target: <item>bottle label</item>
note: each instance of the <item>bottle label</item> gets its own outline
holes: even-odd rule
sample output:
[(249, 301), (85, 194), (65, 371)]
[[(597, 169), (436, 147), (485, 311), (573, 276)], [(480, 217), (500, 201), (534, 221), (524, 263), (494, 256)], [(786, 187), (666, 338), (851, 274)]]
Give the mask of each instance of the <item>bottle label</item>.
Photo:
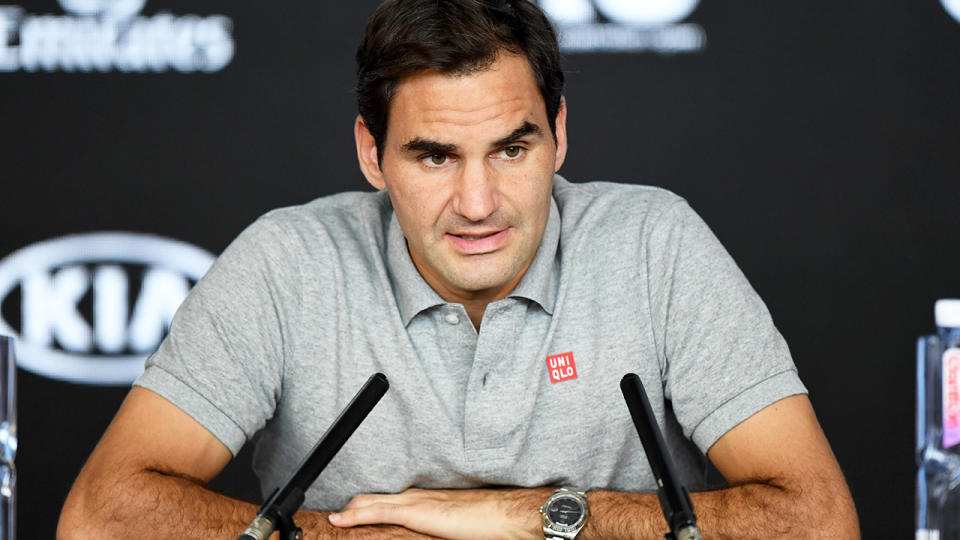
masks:
[(942, 365), (942, 387), (943, 435), (942, 440), (944, 448), (949, 448), (960, 443), (960, 348), (951, 348), (944, 351)]

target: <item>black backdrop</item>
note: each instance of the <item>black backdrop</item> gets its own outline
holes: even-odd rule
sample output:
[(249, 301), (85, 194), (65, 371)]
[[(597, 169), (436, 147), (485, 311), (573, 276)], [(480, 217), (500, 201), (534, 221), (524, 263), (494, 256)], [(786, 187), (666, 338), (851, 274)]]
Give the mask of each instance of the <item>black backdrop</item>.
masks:
[[(686, 197), (732, 253), (765, 301), (789, 344), (822, 423), (850, 483), (866, 538), (909, 538), (913, 520), (914, 343), (917, 336), (931, 331), (934, 299), (960, 295), (958, 175), (960, 171), (960, 24), (939, 0), (852, 2), (756, 2), (703, 0), (683, 22), (699, 25), (706, 40), (703, 50), (664, 55), (655, 51), (567, 53), (570, 151), (562, 174), (574, 180), (611, 180), (661, 185)], [(266, 210), (338, 191), (366, 188), (355, 161), (351, 128), (355, 113), (352, 58), (357, 39), (376, 1), (281, 3), (150, 0), (141, 14), (221, 14), (232, 19), (230, 34), (237, 49), (222, 71), (142, 73), (13, 70), (0, 74), (0, 258), (43, 240), (86, 231), (135, 231), (179, 239), (218, 254), (241, 229)], [(127, 391), (127, 387), (77, 384), (21, 370), (19, 392), (19, 537), (48, 539), (70, 484)], [(216, 482), (230, 493), (256, 498), (243, 455)], [(67, 14), (55, 0), (16, 1), (21, 14)], [(4, 317), (16, 327), (15, 301), (4, 303)], [(18, 44), (12, 29), (5, 45)]]

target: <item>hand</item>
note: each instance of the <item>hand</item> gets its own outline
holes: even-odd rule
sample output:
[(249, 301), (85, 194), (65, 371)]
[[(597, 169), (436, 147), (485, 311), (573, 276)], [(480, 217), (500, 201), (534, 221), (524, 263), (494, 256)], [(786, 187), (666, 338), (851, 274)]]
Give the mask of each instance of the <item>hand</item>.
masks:
[(555, 489), (548, 487), (529, 489), (503, 489), (437, 490), (409, 489), (394, 495), (370, 494), (356, 496), (340, 512), (329, 515), (330, 523), (338, 527), (350, 527), (358, 525), (381, 524), (398, 525), (425, 534), (448, 539), (539, 539), (543, 538), (539, 507)]

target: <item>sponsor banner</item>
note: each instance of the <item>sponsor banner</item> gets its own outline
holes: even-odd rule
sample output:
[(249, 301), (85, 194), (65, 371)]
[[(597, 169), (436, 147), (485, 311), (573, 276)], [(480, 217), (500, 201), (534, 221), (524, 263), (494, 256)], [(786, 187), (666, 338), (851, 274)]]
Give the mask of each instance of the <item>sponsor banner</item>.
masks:
[(701, 26), (690, 23), (679, 24), (694, 11), (700, 0), (646, 0), (641, 2), (634, 0), (539, 0), (539, 4), (557, 26), (561, 49), (567, 52), (651, 52), (664, 54), (701, 51), (706, 45), (706, 34)]
[(164, 11), (148, 17), (139, 15), (147, 0), (58, 0), (66, 14), (29, 14), (20, 6), (0, 4), (0, 71), (93, 72), (162, 72), (173, 70), (180, 72), (216, 72), (227, 66), (233, 58), (235, 45), (232, 35), (233, 21), (224, 15), (197, 16), (191, 15), (176, 16)]
[(176, 310), (191, 288), (207, 271), (215, 257), (206, 251), (183, 242), (151, 235), (126, 232), (97, 232), (67, 236), (37, 243), (14, 252), (0, 262), (0, 334), (14, 336), (18, 342), (18, 363), (21, 368), (51, 378), (87, 384), (130, 384), (142, 371), (146, 356), (156, 348), (166, 333)]
[(960, 0), (941, 0), (942, 3), (947, 12), (955, 19), (960, 23)]

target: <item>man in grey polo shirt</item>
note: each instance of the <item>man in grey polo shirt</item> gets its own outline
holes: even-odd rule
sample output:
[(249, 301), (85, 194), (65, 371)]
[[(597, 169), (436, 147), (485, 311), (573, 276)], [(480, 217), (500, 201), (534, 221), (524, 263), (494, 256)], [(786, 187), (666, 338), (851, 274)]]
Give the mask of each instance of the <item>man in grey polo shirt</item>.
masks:
[(709, 489), (707, 456), (730, 485), (693, 496), (705, 537), (856, 537), (857, 525), (851, 499), (784, 344), (761, 301), (708, 229), (681, 198), (657, 188), (599, 183), (576, 184), (555, 175), (566, 157), (566, 110), (555, 35), (536, 5), (528, 1), (410, 0), (385, 3), (372, 17), (358, 53), (360, 114), (354, 128), (361, 171), (379, 193), (344, 193), (266, 214), (236, 239), (185, 301), (170, 331), (80, 475), (66, 503), (59, 530), (61, 537), (235, 537), (256, 513), (256, 506), (212, 493), (203, 487), (247, 441), (256, 441), (255, 469), (266, 493), (281, 483), (369, 375), (380, 370), (390, 378), (391, 390), (308, 492), (297, 523), (316, 537), (534, 538), (549, 534), (537, 509), (562, 485), (586, 490), (590, 513), (578, 538), (655, 537), (666, 529), (654, 494), (655, 485), (617, 385), (626, 372), (641, 375), (684, 481), (694, 489)]

